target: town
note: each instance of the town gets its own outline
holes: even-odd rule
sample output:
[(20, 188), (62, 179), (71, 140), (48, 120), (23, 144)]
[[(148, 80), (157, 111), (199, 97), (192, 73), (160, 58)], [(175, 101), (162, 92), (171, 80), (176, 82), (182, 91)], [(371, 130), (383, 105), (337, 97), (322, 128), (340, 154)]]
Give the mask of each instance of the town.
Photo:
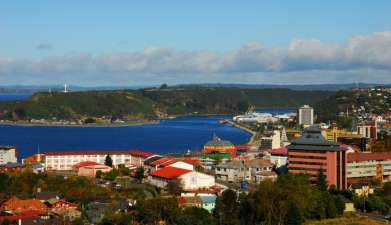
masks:
[[(305, 105), (297, 109), (296, 113), (277, 115), (257, 113), (253, 106), (246, 114), (233, 116), (232, 120), (219, 121), (223, 124), (228, 123), (253, 135), (247, 144), (235, 145), (228, 140), (223, 140), (216, 133), (199, 151), (190, 151), (182, 155), (163, 155), (139, 150), (61, 151), (41, 152), (18, 160), (18, 149), (12, 146), (0, 146), (0, 224), (257, 224), (262, 221), (271, 224), (300, 224), (307, 220), (331, 219), (343, 215), (364, 216), (380, 223), (390, 220), (391, 191), (391, 115), (389, 108), (381, 114), (376, 113), (366, 100), (358, 107), (352, 105), (350, 113), (340, 112), (339, 117), (354, 116), (357, 124), (353, 127), (344, 127), (335, 122), (317, 120), (317, 114), (311, 106)], [(355, 90), (360, 93), (368, 93), (389, 102), (390, 89), (378, 88)], [(266, 207), (269, 203), (273, 208)]]

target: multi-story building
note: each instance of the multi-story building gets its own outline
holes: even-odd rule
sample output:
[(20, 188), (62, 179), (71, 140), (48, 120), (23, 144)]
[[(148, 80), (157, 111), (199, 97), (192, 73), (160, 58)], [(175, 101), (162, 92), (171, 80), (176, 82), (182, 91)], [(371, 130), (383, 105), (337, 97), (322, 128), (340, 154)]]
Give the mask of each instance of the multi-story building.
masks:
[(339, 144), (325, 140), (319, 128), (311, 127), (305, 130), (304, 130), (302, 135), (299, 139), (292, 141), (291, 145), (288, 146), (288, 173), (304, 173), (309, 175), (312, 183), (316, 182), (317, 173), (322, 169), (326, 177), (326, 179), (329, 185), (335, 185), (336, 188), (343, 189), (347, 188), (346, 163), (346, 149), (341, 147)]
[(261, 148), (270, 149), (276, 149), (281, 147), (281, 135), (279, 130), (273, 130), (270, 135), (266, 137), (262, 137), (261, 140)]
[(81, 162), (89, 161), (94, 162), (101, 164), (105, 163), (106, 156), (109, 155), (113, 162), (113, 166), (117, 166), (122, 164), (128, 167), (142, 166), (145, 159), (154, 155), (153, 153), (135, 150), (122, 150), (118, 151), (83, 151), (61, 152), (49, 152), (45, 153), (45, 170), (72, 170), (72, 166)]
[(216, 165), (215, 170), (215, 174), (216, 178), (222, 180), (232, 182), (239, 182), (244, 180), (256, 183), (258, 182), (257, 177), (262, 172), (272, 172), (273, 165), (269, 160), (257, 159), (253, 159), (251, 160), (233, 160), (229, 162)]
[(0, 146), (0, 165), (6, 164), (9, 163), (16, 163), (17, 161), (17, 151), (15, 147), (11, 146)]
[(301, 126), (305, 127), (312, 126), (314, 123), (314, 112), (313, 108), (308, 105), (304, 105), (298, 109), (298, 124)]
[(365, 181), (366, 182), (376, 179), (378, 181), (383, 182), (384, 180), (391, 181), (391, 152), (372, 152), (366, 153), (360, 152), (356, 152), (347, 154), (347, 173), (348, 183), (351, 184), (357, 183)]
[(363, 137), (371, 140), (377, 140), (377, 122), (375, 121), (376, 122), (365, 123), (359, 124), (357, 127), (357, 133)]

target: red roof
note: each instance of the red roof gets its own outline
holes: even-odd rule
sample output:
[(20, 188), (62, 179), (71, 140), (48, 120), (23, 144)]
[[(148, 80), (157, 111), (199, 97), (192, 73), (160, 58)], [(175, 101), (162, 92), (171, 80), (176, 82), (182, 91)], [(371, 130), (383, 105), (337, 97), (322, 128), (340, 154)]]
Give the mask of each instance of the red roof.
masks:
[(164, 167), (171, 165), (177, 162), (184, 162), (190, 164), (194, 166), (197, 166), (199, 163), (199, 161), (194, 159), (188, 158), (175, 158), (165, 157), (151, 163), (149, 164), (153, 166)]
[(356, 152), (354, 153), (348, 153), (347, 156), (347, 161), (350, 162), (373, 161), (375, 160), (378, 161), (391, 160), (391, 152), (372, 152), (368, 153)]
[(101, 164), (91, 161), (86, 161), (78, 163), (74, 165), (73, 164), (73, 169), (76, 170), (77, 170), (82, 167), (89, 166), (99, 165)]
[(171, 179), (176, 178), (184, 174), (191, 172), (191, 170), (187, 170), (174, 167), (166, 167), (159, 170), (155, 171), (149, 174), (152, 176), (168, 179)]
[(51, 152), (45, 152), (45, 155), (50, 156), (54, 156), (59, 155), (57, 156), (66, 155), (103, 155), (124, 154), (128, 154), (139, 157), (146, 158), (147, 158), (156, 154), (149, 152), (137, 150), (103, 150), (93, 151), (89, 150), (87, 151), (63, 151), (59, 152), (55, 151)]
[(288, 153), (288, 149), (286, 148), (281, 148), (277, 149), (272, 149), (271, 152), (272, 155), (287, 155)]

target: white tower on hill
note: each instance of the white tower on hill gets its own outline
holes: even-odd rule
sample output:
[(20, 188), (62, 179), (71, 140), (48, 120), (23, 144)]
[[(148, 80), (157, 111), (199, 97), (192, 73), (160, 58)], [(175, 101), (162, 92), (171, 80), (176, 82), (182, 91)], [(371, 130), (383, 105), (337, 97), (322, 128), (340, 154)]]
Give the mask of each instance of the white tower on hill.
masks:
[(68, 89), (68, 85), (66, 84), (64, 84), (64, 88), (63, 93), (67, 93), (70, 91)]

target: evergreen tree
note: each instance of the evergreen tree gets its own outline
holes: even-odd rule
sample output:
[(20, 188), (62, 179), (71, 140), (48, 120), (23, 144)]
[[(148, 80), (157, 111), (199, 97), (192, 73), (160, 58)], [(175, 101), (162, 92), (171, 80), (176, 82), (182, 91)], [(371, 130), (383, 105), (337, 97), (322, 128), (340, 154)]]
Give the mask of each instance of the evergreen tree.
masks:
[(139, 167), (136, 169), (135, 176), (136, 180), (140, 183), (141, 183), (144, 177), (144, 169), (143, 167)]
[(107, 155), (105, 159), (105, 165), (111, 167), (113, 167), (113, 162), (110, 156), (111, 155)]
[(288, 206), (287, 214), (286, 216), (285, 225), (301, 225), (303, 220), (301, 214), (299, 207), (294, 203), (292, 202), (290, 202)]
[(345, 209), (345, 203), (342, 196), (340, 195), (336, 195), (338, 196), (334, 196), (334, 200), (336, 209), (337, 209), (337, 213), (340, 215), (342, 215)]
[(327, 182), (325, 174), (324, 176), (323, 168), (320, 168), (318, 172), (317, 178), (317, 182), (316, 186), (319, 191), (327, 191), (328, 187)]
[(230, 189), (228, 189), (223, 192), (221, 196), (217, 199), (216, 203), (216, 207), (214, 213), (215, 218), (218, 225), (234, 225), (239, 224), (238, 216), (239, 208), (239, 204), (237, 200), (237, 196), (236, 192)]

